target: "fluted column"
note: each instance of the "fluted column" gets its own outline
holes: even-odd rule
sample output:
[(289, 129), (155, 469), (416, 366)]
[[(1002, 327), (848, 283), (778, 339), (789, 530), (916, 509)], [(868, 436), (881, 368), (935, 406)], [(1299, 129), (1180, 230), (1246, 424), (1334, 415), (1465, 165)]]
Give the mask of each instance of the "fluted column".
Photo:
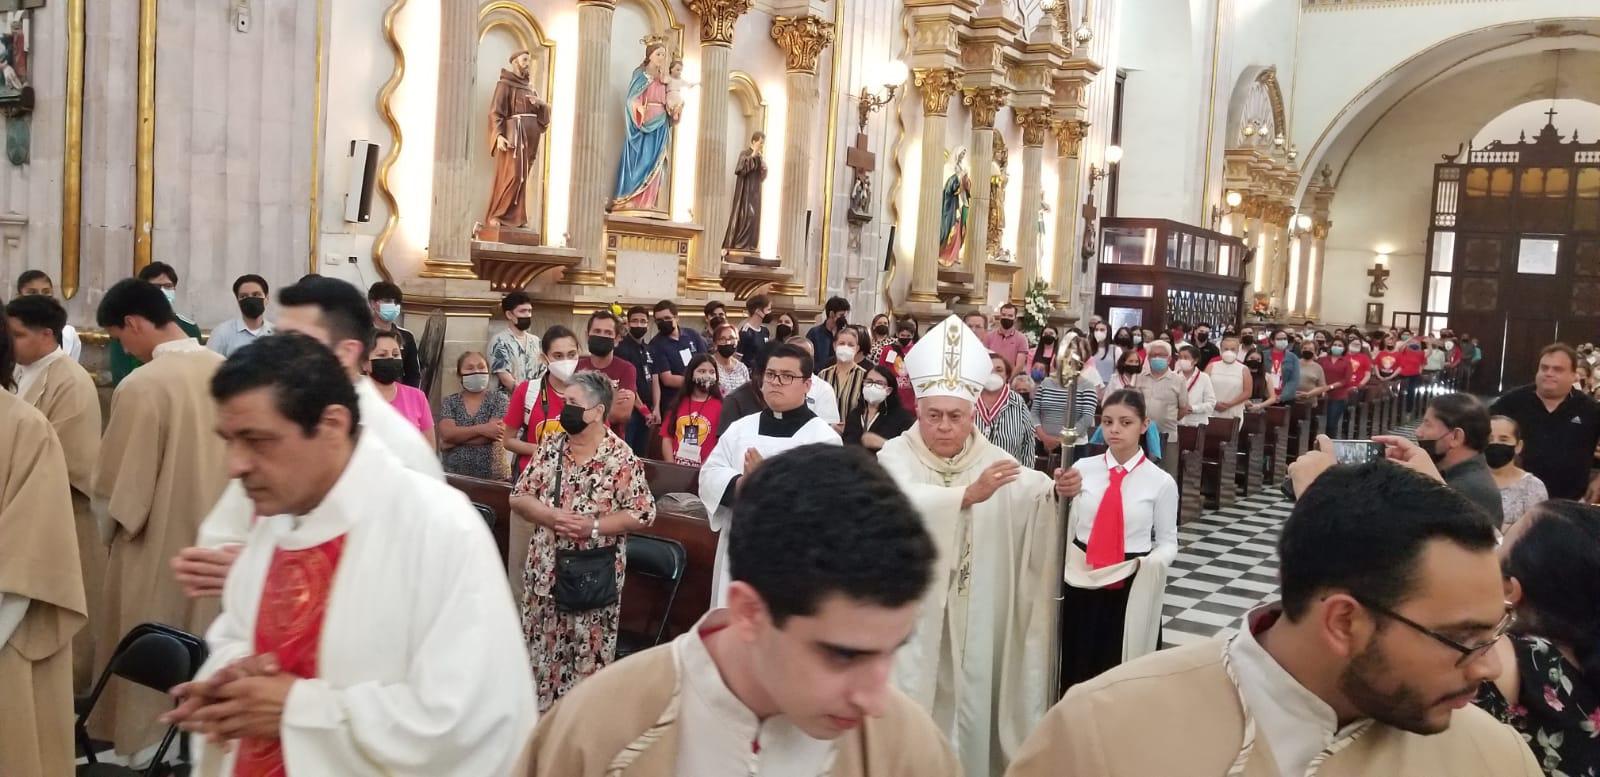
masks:
[[(573, 102), (574, 129), (568, 227), (570, 247), (582, 252), (578, 268), (566, 273), (567, 282), (585, 285), (605, 284), (603, 240), (605, 208), (615, 177), (615, 167), (607, 162), (607, 150), (601, 142), (606, 135), (606, 104), (600, 99), (580, 99)], [(607, 94), (611, 52), (611, 32), (616, 0), (579, 0), (577, 94), (589, 96)]]
[(939, 226), (942, 208), (943, 169), (946, 140), (946, 117), (951, 96), (958, 90), (958, 73), (951, 68), (918, 69), (913, 83), (922, 92), (924, 115), (922, 134), (919, 203), (910, 298), (911, 302), (936, 303), (940, 300), (936, 294), (939, 250)]
[(833, 42), (834, 29), (832, 24), (813, 16), (794, 18), (779, 16), (773, 20), (771, 35), (786, 54), (786, 72), (787, 114), (783, 166), (782, 199), (779, 229), (779, 257), (782, 269), (791, 275), (797, 293), (803, 293), (807, 273), (805, 265), (806, 207), (810, 189), (813, 138), (819, 101), (816, 70), (820, 53)]
[(688, 0), (687, 5), (701, 19), (701, 72), (698, 139), (696, 163), (696, 220), (705, 227), (696, 247), (691, 278), (715, 279), (719, 276), (721, 247), (727, 228), (731, 205), (730, 176), (727, 164), (728, 149), (729, 59), (735, 22), (751, 7), (751, 0)]
[[(436, 140), (434, 148), (433, 183), (434, 206), (429, 239), (428, 263), (469, 261), (469, 245), (474, 215), (469, 213), (470, 167), (468, 133), (479, 125), (469, 120), (478, 34), (478, 11), (473, 3), (442, 3), (440, 13), (440, 40), (437, 97)], [(529, 229), (542, 233), (544, 225), (531, 222), (539, 215), (530, 211)]]
[(1022, 178), (1021, 203), (1018, 220), (1017, 260), (1022, 266), (1022, 285), (1015, 293), (1023, 294), (1041, 274), (1040, 251), (1037, 217), (1041, 210), (1043, 146), (1051, 125), (1050, 108), (1027, 108), (1017, 113), (1017, 120), (1023, 131)]
[(1308, 285), (1306, 312), (1307, 317), (1316, 320), (1320, 320), (1320, 309), (1322, 297), (1322, 275), (1327, 236), (1331, 225), (1328, 221), (1314, 221), (1311, 231), (1307, 235), (1311, 240), (1303, 240), (1303, 245), (1309, 246), (1311, 256), (1309, 279), (1316, 279)]
[(1007, 90), (997, 87), (981, 87), (967, 90), (963, 102), (971, 108), (972, 126), (972, 138), (970, 152), (970, 167), (973, 189), (970, 207), (970, 223), (966, 237), (964, 267), (973, 277), (971, 302), (981, 302), (987, 295), (986, 267), (988, 235), (988, 213), (991, 206), (989, 181), (992, 175), (995, 115), (1006, 100)]
[(1074, 270), (1079, 244), (1075, 238), (1076, 226), (1079, 214), (1080, 146), (1090, 123), (1080, 119), (1056, 121), (1058, 192), (1056, 219), (1056, 236), (1055, 257), (1051, 283), (1053, 291), (1063, 299), (1070, 299), (1073, 289)]

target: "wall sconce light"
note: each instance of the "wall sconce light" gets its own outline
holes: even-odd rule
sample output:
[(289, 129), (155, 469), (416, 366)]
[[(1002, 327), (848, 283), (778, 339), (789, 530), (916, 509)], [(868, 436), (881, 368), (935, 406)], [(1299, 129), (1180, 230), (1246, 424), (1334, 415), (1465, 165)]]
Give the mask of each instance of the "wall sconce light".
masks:
[(1289, 144), (1287, 153), (1288, 159), (1292, 162), (1297, 160), (1298, 154), (1297, 147), (1293, 144)]
[[(892, 60), (879, 67), (872, 80), (877, 81), (875, 89), (864, 84), (858, 97), (858, 114), (860, 131), (864, 132), (870, 114), (886, 105), (895, 98), (898, 90), (909, 76), (909, 67), (902, 60)], [(881, 94), (876, 90), (883, 89)]]
[(1224, 198), (1225, 208), (1212, 204), (1210, 218), (1211, 227), (1214, 231), (1219, 225), (1223, 217), (1236, 211), (1242, 203), (1243, 199), (1242, 193), (1236, 190), (1227, 190)]
[(1103, 157), (1106, 164), (1104, 168), (1096, 164), (1091, 163), (1089, 173), (1091, 190), (1095, 183), (1107, 177), (1113, 169), (1117, 167), (1123, 157), (1123, 149), (1117, 145), (1110, 145), (1105, 149)]
[(1274, 145), (1281, 148), (1285, 146), (1286, 140), (1284, 134), (1280, 131), (1275, 136), (1273, 140)]
[(1309, 215), (1303, 214), (1296, 214), (1292, 220), (1290, 229), (1292, 236), (1297, 238), (1305, 234), (1310, 231), (1313, 225), (1313, 220)]

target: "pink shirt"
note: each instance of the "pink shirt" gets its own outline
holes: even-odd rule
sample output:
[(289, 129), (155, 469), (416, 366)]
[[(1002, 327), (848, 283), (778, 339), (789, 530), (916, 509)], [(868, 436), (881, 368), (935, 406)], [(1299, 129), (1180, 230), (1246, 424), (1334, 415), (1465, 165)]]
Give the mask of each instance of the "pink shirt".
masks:
[(396, 384), (397, 391), (390, 404), (403, 416), (424, 434), (429, 434), (434, 427), (434, 423), (427, 396), (418, 389), (404, 384)]
[(1011, 365), (1016, 365), (1020, 359), (1024, 359), (1031, 354), (1033, 348), (1029, 345), (1027, 336), (1014, 328), (1009, 330), (999, 329), (989, 332), (984, 339), (984, 344), (987, 349), (1003, 358)]

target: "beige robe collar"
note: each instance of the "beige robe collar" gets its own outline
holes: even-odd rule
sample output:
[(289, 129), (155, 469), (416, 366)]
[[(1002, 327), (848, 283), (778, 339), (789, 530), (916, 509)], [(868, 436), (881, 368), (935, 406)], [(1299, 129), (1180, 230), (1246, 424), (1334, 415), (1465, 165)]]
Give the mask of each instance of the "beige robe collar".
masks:
[[(59, 346), (56, 350), (35, 361), (33, 364), (25, 366), (19, 364), (15, 367), (16, 393), (30, 404), (37, 405), (37, 399), (43, 388), (43, 384), (39, 382), (52, 362), (59, 358), (66, 356), (66, 352)], [(33, 391), (36, 387), (40, 391)]]
[(158, 344), (152, 351), (152, 359), (168, 354), (194, 352), (207, 350), (196, 338), (186, 337)]

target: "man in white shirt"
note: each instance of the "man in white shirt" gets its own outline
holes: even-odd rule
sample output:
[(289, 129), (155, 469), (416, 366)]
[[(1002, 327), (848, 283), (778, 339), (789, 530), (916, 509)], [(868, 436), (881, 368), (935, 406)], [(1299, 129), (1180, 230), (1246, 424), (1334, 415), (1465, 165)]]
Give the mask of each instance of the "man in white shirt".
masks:
[(264, 317), (269, 288), (265, 278), (255, 274), (245, 274), (234, 280), (232, 287), (240, 312), (240, 316), (222, 323), (213, 329), (207, 341), (207, 346), (212, 350), (226, 357), (259, 338), (273, 333), (273, 325)]
[(320, 343), (305, 335), (267, 337), (230, 358), (211, 381), (229, 476), (242, 481), (261, 518), (254, 526), (223, 592), (221, 613), (206, 634), (211, 654), (195, 680), (173, 690), (181, 705), (162, 719), (206, 738), (195, 740), (195, 774), (428, 775), (471, 777), (506, 773), (517, 752), (518, 737), (535, 721), (532, 680), (511, 595), (492, 538), (462, 493), (406, 469), (359, 422), (359, 400), (339, 361)]
[[(512, 775), (519, 777), (597, 777), (624, 773), (632, 777), (745, 777), (749, 775), (859, 777), (955, 777), (960, 768), (925, 712), (887, 682), (897, 649), (912, 633), (938, 550), (904, 495), (869, 455), (859, 449), (813, 444), (778, 455), (756, 468), (736, 503), (729, 557), (733, 571), (726, 609), (714, 610), (678, 639), (609, 667), (580, 684), (546, 713)], [(795, 552), (802, 547), (828, 548), (826, 553)]]
[[(332, 349), (356, 389), (361, 411), (359, 422), (365, 432), (389, 450), (405, 468), (439, 481), (445, 476), (437, 455), (409, 422), (384, 399), (360, 372), (373, 338), (373, 325), (365, 298), (357, 288), (339, 279), (318, 277), (305, 279), (279, 291), (280, 331), (309, 335)], [(240, 481), (231, 481), (201, 525), (195, 547), (184, 549), (172, 562), (179, 581), (190, 596), (216, 596), (220, 591), (228, 566), (249, 533), (252, 520), (257, 513)]]
[[(40, 295), (53, 298), (53, 283), (49, 275), (39, 270), (27, 270), (19, 276), (16, 286), (18, 296)], [(61, 343), (62, 348), (75, 362), (81, 359), (81, 340), (75, 328), (70, 323), (65, 325), (62, 330)]]

